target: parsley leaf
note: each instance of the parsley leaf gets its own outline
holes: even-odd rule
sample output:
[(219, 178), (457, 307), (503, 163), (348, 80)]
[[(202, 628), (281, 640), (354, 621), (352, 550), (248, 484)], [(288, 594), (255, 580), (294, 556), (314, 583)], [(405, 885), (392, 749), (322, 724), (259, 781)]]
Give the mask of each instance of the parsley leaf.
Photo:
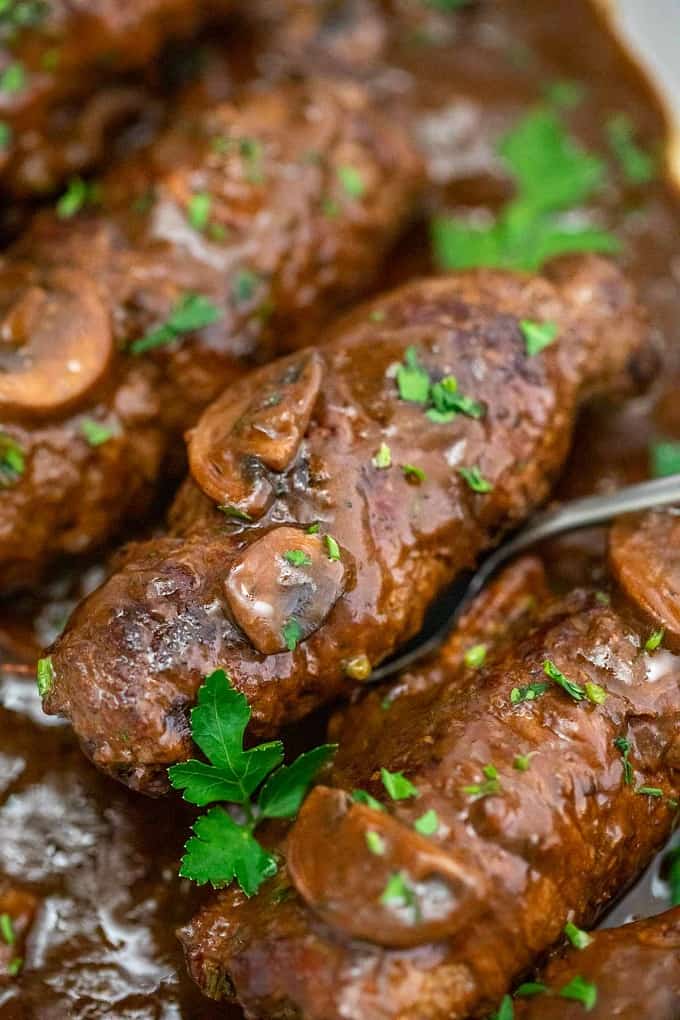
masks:
[(464, 658), (465, 665), (469, 668), (480, 668), (484, 663), (487, 653), (487, 645), (481, 643), (472, 646), (465, 651)]
[(477, 493), (484, 494), (491, 492), (493, 489), (493, 484), (484, 478), (479, 467), (475, 465), (469, 468), (465, 467), (459, 468), (459, 472), (468, 485), (471, 490)]
[(392, 460), (390, 447), (384, 442), (382, 442), (372, 459), (373, 465), (378, 469), (385, 469), (391, 467)]
[[(172, 787), (183, 791), (184, 799), (199, 806), (221, 801), (240, 805), (243, 821), (238, 821), (222, 807), (214, 807), (196, 820), (182, 860), (180, 875), (202, 884), (209, 882), (216, 887), (227, 885), (235, 878), (248, 897), (256, 892), (262, 882), (276, 873), (276, 861), (253, 836), (254, 829), (261, 818), (289, 818), (296, 814), (315, 775), (335, 750), (335, 745), (323, 745), (300, 755), (291, 765), (283, 765), (283, 744), (276, 740), (245, 750), (242, 744), (251, 713), (246, 697), (234, 689), (226, 672), (220, 668), (208, 676), (198, 693), (198, 703), (191, 713), (192, 737), (209, 761), (192, 760), (169, 767), (168, 773)], [(256, 805), (250, 798), (261, 787)]]
[(312, 561), (310, 555), (302, 549), (291, 549), (285, 551), (283, 555), (283, 559), (290, 564), (297, 567), (307, 567), (311, 565)]
[(429, 809), (413, 823), (416, 831), (423, 835), (431, 835), (437, 832), (439, 825), (439, 818), (437, 812), (433, 809)]
[(665, 628), (661, 627), (650, 634), (645, 643), (645, 652), (652, 653), (659, 649), (663, 641), (665, 634)]
[(558, 327), (556, 323), (552, 322), (547, 322), (541, 323), (523, 319), (520, 323), (520, 328), (524, 338), (526, 347), (526, 352), (528, 356), (535, 356), (551, 344), (556, 339), (558, 332)]
[(195, 331), (218, 321), (222, 316), (222, 311), (204, 295), (196, 293), (187, 293), (180, 298), (165, 323), (131, 344), (129, 350), (134, 355), (139, 355), (176, 340), (184, 333)]
[(388, 879), (386, 886), (380, 898), (380, 902), (386, 905), (393, 905), (417, 908), (415, 893), (413, 888), (407, 876), (400, 872), (392, 874)]
[(588, 981), (578, 974), (568, 982), (558, 993), (561, 998), (580, 1002), (585, 1007), (586, 1011), (592, 1010), (596, 1004), (597, 1000), (597, 988), (595, 984)]
[(69, 182), (66, 190), (57, 202), (56, 209), (59, 219), (67, 219), (73, 217), (85, 206), (96, 201), (98, 196), (98, 188), (96, 184), (87, 182), (79, 177), (74, 177)]
[(416, 786), (407, 779), (401, 771), (393, 773), (383, 767), (381, 770), (381, 776), (384, 787), (390, 797), (394, 800), (402, 800), (419, 796), (419, 791)]
[(672, 906), (680, 906), (680, 846), (677, 846), (665, 855), (663, 863), (664, 867), (664, 873), (670, 889), (670, 898)]
[(641, 148), (635, 141), (635, 128), (629, 116), (622, 112), (611, 117), (606, 124), (606, 133), (609, 144), (620, 164), (625, 178), (630, 184), (639, 185), (646, 184), (653, 180), (656, 175), (656, 168), (655, 161), (652, 156)]
[(382, 856), (385, 852), (385, 841), (378, 833), (372, 830), (370, 830), (365, 833), (365, 839), (369, 852), (377, 856)]
[(83, 436), (91, 447), (97, 447), (104, 444), (112, 438), (114, 432), (112, 428), (102, 423), (90, 418), (81, 419), (80, 426), (80, 430)]
[(463, 787), (462, 792), (468, 796), (478, 799), (497, 794), (501, 792), (501, 786), (496, 767), (492, 764), (488, 764), (483, 767), (482, 771), (485, 777), (485, 781), (478, 784), (471, 784)]
[(529, 981), (519, 985), (514, 994), (518, 997), (530, 998), (544, 994), (547, 990), (547, 986), (540, 982)]
[(302, 630), (298, 621), (295, 617), (291, 617), (283, 626), (282, 631), (282, 635), (286, 645), (287, 649), (291, 652), (295, 651), (302, 637)]
[(337, 174), (344, 191), (351, 199), (360, 199), (365, 195), (366, 186), (362, 174), (357, 168), (350, 165), (342, 165), (337, 168)]
[(510, 700), (512, 704), (518, 704), (527, 701), (532, 701), (541, 696), (547, 691), (549, 684), (535, 681), (521, 688), (516, 687), (511, 690)]
[(680, 441), (667, 440), (654, 442), (650, 448), (650, 454), (652, 471), (653, 477), (667, 477), (671, 475), (680, 473)]
[(383, 804), (366, 791), (361, 789), (354, 789), (351, 794), (352, 800), (357, 803), (363, 804), (375, 810), (382, 811), (386, 810)]
[(501, 143), (500, 152), (516, 182), (516, 197), (503, 208), (495, 222), (490, 227), (478, 228), (454, 217), (436, 217), (432, 224), (432, 239), (436, 261), (442, 269), (463, 269), (481, 266), (536, 270), (548, 259), (557, 255), (580, 251), (617, 252), (620, 246), (617, 237), (593, 227), (573, 227), (559, 215), (586, 201), (602, 184), (604, 177), (604, 162), (586, 153), (569, 135), (555, 111), (543, 106), (527, 113)]
[(25, 452), (18, 442), (6, 433), (0, 431), (0, 488), (6, 488), (16, 484), (25, 471)]
[(212, 204), (212, 199), (209, 193), (205, 192), (196, 192), (190, 198), (187, 207), (187, 217), (192, 227), (198, 231), (204, 231), (208, 225)]
[(38, 659), (36, 673), (36, 679), (39, 696), (43, 699), (51, 690), (54, 684), (54, 671), (51, 656)]
[(341, 557), (340, 548), (335, 538), (329, 534), (325, 534), (324, 539), (326, 547), (328, 559), (331, 561), (340, 561)]
[(396, 378), (400, 398), (406, 401), (423, 404), (428, 403), (430, 388), (430, 377), (427, 371), (419, 364), (416, 349), (411, 346), (406, 349), (403, 364), (399, 365)]
[(633, 785), (633, 767), (629, 760), (630, 743), (624, 736), (619, 736), (612, 741), (621, 754), (622, 760), (624, 785)]
[(7, 913), (0, 913), (0, 936), (6, 944), (10, 946), (14, 944), (16, 940), (16, 937), (11, 916)]
[(502, 1000), (498, 1010), (490, 1015), (489, 1020), (514, 1020), (514, 1008), (512, 999), (510, 995), (505, 995)]
[(544, 671), (549, 678), (561, 687), (576, 701), (583, 701), (586, 697), (586, 692), (584, 688), (576, 682), (572, 681), (561, 672), (551, 660), (545, 660), (544, 665)]
[(573, 947), (582, 950), (588, 947), (593, 942), (592, 937), (586, 932), (578, 927), (572, 922), (567, 922), (564, 928), (564, 933)]
[(422, 468), (409, 464), (403, 464), (401, 467), (404, 477), (409, 481), (419, 484), (425, 481), (426, 475)]

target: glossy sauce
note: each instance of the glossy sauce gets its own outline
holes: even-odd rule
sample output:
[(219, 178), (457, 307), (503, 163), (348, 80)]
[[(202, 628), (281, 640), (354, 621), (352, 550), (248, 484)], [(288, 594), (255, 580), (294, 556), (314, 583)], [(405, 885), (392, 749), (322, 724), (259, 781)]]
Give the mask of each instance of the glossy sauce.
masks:
[[(33, 680), (33, 659), (58, 627), (74, 598), (99, 580), (96, 566), (55, 584), (39, 605), (29, 600), (8, 605), (0, 623), (0, 644), (7, 664), (0, 674), (0, 875), (27, 888), (42, 899), (20, 979), (0, 985), (1, 1020), (114, 1017), (129, 1020), (204, 1020), (227, 1012), (203, 999), (186, 976), (174, 930), (207, 894), (176, 878), (179, 857), (192, 815), (176, 797), (148, 802), (97, 774), (81, 755), (68, 729), (42, 716)], [(595, 18), (586, 0), (550, 5), (541, 0), (482, 1), (476, 9), (449, 16), (396, 20), (381, 80), (423, 111), (418, 128), (428, 152), (433, 180), (429, 208), (496, 208), (508, 195), (508, 186), (494, 154), (494, 141), (554, 80), (581, 80), (588, 90), (583, 103), (564, 114), (575, 133), (592, 149), (607, 154), (604, 125), (611, 113), (627, 112), (647, 149), (660, 149), (665, 130), (661, 111), (644, 81)], [(596, 203), (598, 221), (624, 239), (624, 262), (636, 280), (656, 326), (665, 364), (653, 393), (628, 402), (623, 409), (600, 408), (583, 418), (560, 496), (574, 495), (649, 476), (648, 443), (654, 437), (680, 438), (680, 410), (675, 398), (680, 374), (680, 210), (674, 193), (662, 180), (637, 188), (626, 188), (610, 160), (610, 183)], [(547, 551), (555, 580), (566, 586), (602, 570), (602, 538), (595, 534), (570, 538)], [(657, 864), (608, 916), (606, 924), (662, 910), (669, 901)], [(401, 245), (383, 281), (386, 286), (430, 268), (425, 226), (419, 225)]]

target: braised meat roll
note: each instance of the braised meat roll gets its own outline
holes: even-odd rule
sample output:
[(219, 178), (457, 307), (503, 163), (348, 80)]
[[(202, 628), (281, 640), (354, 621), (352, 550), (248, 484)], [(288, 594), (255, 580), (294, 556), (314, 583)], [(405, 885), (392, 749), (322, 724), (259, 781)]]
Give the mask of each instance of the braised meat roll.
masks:
[(180, 435), (225, 386), (290, 343), (319, 339), (320, 326), (334, 308), (369, 285), (385, 249), (412, 210), (421, 182), (421, 167), (403, 129), (378, 110), (367, 90), (351, 84), (311, 81), (247, 95), (236, 105), (186, 105), (172, 128), (145, 153), (109, 173), (97, 195), (80, 195), (81, 214), (66, 218), (44, 213), (0, 262), (0, 485), (0, 588), (31, 584), (58, 554), (86, 553), (112, 534), (123, 521), (140, 518), (160, 479), (184, 460)]
[[(190, 474), (171, 513), (168, 535), (128, 549), (114, 575), (79, 608), (49, 654), (50, 681), (43, 687), (45, 710), (69, 717), (88, 756), (99, 766), (134, 787), (152, 793), (167, 789), (166, 766), (192, 753), (187, 714), (204, 676), (218, 666), (226, 668), (253, 708), (253, 733), (266, 734), (349, 691), (369, 676), (372, 667), (418, 630), (431, 599), (506, 529), (524, 518), (544, 497), (565, 456), (576, 410), (585, 396), (626, 385), (647, 332), (630, 287), (615, 266), (591, 257), (562, 261), (540, 278), (489, 271), (412, 283), (352, 313), (320, 347), (309, 348), (258, 371), (225, 392), (206, 412), (189, 438)], [(553, 341), (537, 352), (526, 339), (535, 325), (546, 327)]]
[[(486, 1016), (543, 952), (559, 939), (567, 922), (589, 928), (615, 895), (637, 877), (671, 833), (677, 815), (680, 786), (680, 659), (653, 640), (640, 607), (613, 585), (611, 591), (575, 590), (564, 596), (540, 595), (534, 566), (512, 575), (512, 591), (532, 595), (523, 617), (510, 621), (498, 589), (486, 596), (487, 659), (480, 667), (460, 662), (460, 640), (427, 667), (360, 699), (334, 722), (331, 733), (340, 746), (329, 777), (312, 791), (285, 839), (272, 836), (281, 863), (277, 875), (250, 900), (238, 891), (224, 891), (181, 933), (190, 971), (208, 996), (242, 1003), (249, 1018), (304, 1017), (308, 1020), (450, 1020)], [(489, 598), (501, 615), (497, 628), (489, 627)], [(545, 1011), (542, 999), (539, 1016), (568, 1016), (564, 1000), (555, 1014)]]

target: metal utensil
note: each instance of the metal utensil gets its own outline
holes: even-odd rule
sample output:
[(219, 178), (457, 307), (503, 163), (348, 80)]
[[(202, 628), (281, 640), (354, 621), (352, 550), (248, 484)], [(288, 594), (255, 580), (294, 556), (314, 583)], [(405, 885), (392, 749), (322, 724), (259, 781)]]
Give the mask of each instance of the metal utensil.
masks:
[(378, 683), (412, 666), (441, 646), (473, 600), (502, 566), (516, 555), (545, 540), (568, 532), (605, 523), (623, 514), (676, 504), (680, 505), (680, 473), (664, 478), (624, 487), (614, 492), (575, 500), (552, 510), (537, 515), (508, 541), (491, 553), (463, 587), (457, 586), (452, 598), (454, 605), (434, 631), (428, 635), (423, 632), (412, 641), (404, 652), (392, 658), (373, 671), (369, 683)]

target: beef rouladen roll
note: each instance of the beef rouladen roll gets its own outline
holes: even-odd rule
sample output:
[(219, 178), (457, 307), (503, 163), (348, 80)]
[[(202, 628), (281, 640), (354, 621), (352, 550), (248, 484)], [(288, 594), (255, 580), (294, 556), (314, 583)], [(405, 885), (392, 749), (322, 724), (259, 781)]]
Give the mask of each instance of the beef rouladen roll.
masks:
[(2, 184), (21, 194), (54, 190), (68, 174), (83, 171), (106, 154), (111, 142), (111, 131), (120, 121), (137, 115), (150, 101), (143, 80), (144, 73), (168, 40), (188, 37), (209, 18), (226, 13), (232, 5), (231, 0), (89, 0), (84, 4), (66, 0), (5, 0), (0, 11), (0, 173)]
[(615, 928), (595, 932), (582, 939), (583, 948), (574, 947), (550, 963), (536, 982), (526, 983), (528, 997), (521, 995), (513, 1003), (514, 1020), (584, 1020), (641, 1020), (676, 1020), (680, 1014), (680, 906), (663, 914)]
[[(461, 655), (461, 634), (429, 665), (359, 699), (330, 728), (340, 747), (329, 774), (309, 795), (288, 834), (268, 845), (278, 856), (278, 873), (249, 900), (238, 890), (225, 890), (181, 933), (191, 973), (208, 996), (242, 1003), (248, 1017), (317, 1020), (452, 1020), (488, 1016), (501, 997), (561, 935), (567, 924), (590, 927), (613, 897), (634, 880), (668, 838), (677, 819), (680, 790), (680, 659), (666, 648), (635, 602), (613, 584), (610, 591), (580, 589), (557, 597), (543, 590), (533, 567), (513, 567), (511, 592), (524, 613), (508, 613), (508, 599), (491, 590), (478, 614), (470, 611), (463, 645), (485, 639), (486, 660)], [(655, 587), (659, 579), (652, 568), (640, 585)], [(680, 561), (677, 544), (669, 557), (671, 573)]]
[(369, 676), (372, 667), (418, 630), (431, 599), (506, 529), (527, 515), (544, 497), (565, 456), (578, 403), (589, 394), (625, 387), (647, 331), (630, 288), (616, 267), (595, 257), (562, 261), (538, 278), (488, 270), (412, 283), (353, 312), (320, 347), (307, 349), (255, 372), (212, 404), (188, 440), (191, 474), (176, 500), (167, 536), (129, 548), (112, 577), (80, 606), (44, 662), (42, 689), (45, 710), (69, 717), (87, 755), (100, 767), (134, 787), (153, 794), (167, 789), (166, 766), (191, 754), (188, 714), (204, 675), (222, 665), (251, 703), (254, 733), (264, 735), (349, 691)]
[(110, 172), (93, 201), (71, 218), (49, 213), (39, 216), (25, 235), (0, 261), (0, 589), (32, 583), (57, 555), (87, 552), (111, 535), (122, 522), (140, 517), (169, 461), (183, 463), (181, 435), (211, 400), (249, 367), (268, 359), (290, 339), (309, 340), (334, 308), (369, 285), (387, 245), (413, 208), (421, 181), (421, 165), (403, 129), (378, 110), (368, 91), (351, 83), (311, 80), (245, 95), (238, 103), (196, 107), (189, 100), (170, 130), (141, 155)]

